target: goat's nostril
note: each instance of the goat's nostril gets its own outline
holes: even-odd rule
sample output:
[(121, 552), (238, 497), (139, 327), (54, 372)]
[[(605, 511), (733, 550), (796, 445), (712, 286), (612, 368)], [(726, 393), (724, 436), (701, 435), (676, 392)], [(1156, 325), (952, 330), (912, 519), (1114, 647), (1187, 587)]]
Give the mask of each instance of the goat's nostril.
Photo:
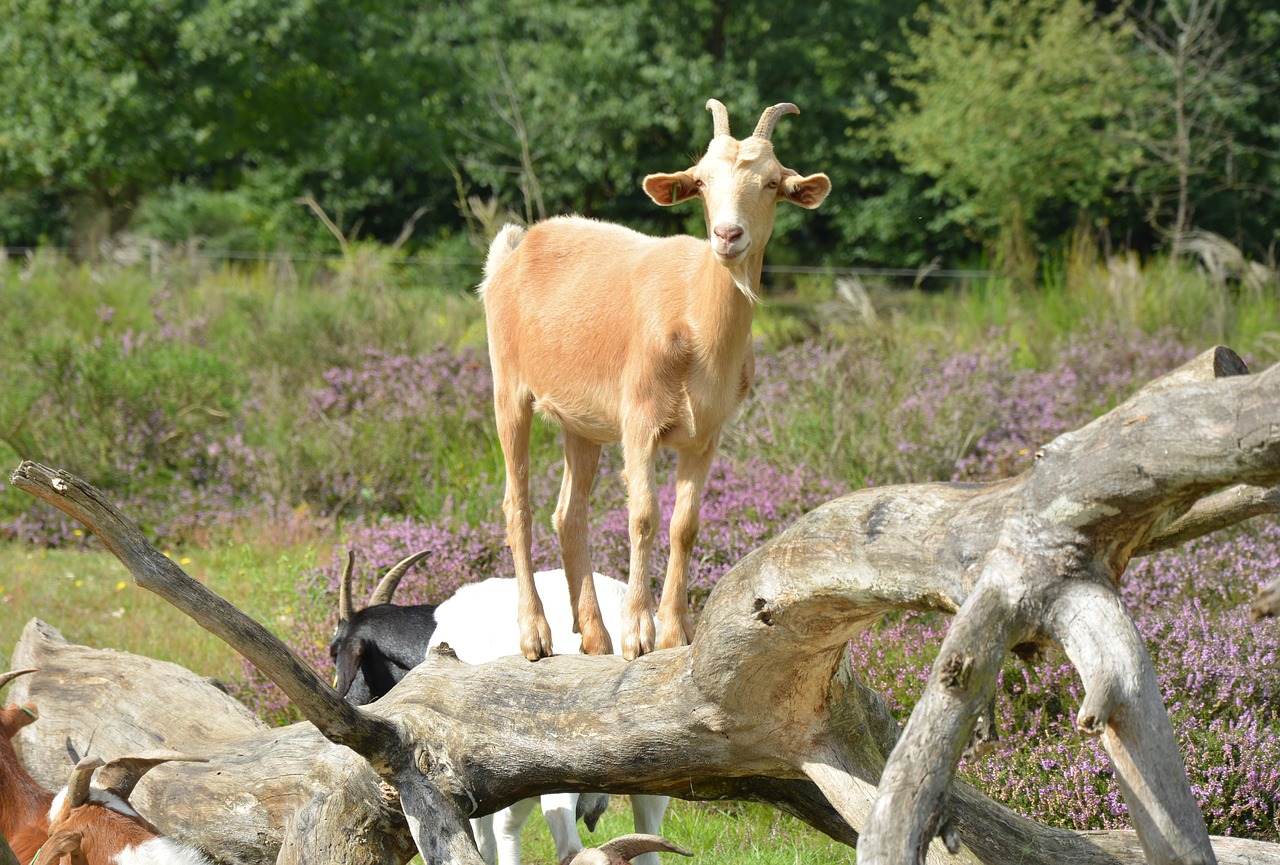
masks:
[(741, 226), (735, 225), (721, 225), (714, 228), (714, 234), (721, 239), (726, 242), (732, 243), (742, 237), (744, 230)]

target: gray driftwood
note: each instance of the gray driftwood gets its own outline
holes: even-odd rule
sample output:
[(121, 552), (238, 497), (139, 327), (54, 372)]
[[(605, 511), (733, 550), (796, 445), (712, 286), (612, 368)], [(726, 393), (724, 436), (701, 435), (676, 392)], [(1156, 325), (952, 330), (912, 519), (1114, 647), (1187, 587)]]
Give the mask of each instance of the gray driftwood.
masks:
[[(479, 863), (463, 818), (558, 789), (661, 793), (693, 799), (737, 798), (773, 803), (858, 849), (864, 863), (940, 862), (1130, 863), (1225, 862), (1280, 863), (1280, 845), (1210, 839), (1190, 791), (1144, 647), (1115, 592), (1130, 556), (1166, 547), (1274, 508), (1258, 504), (1280, 480), (1280, 367), (1251, 377), (1229, 350), (1217, 349), (1150, 385), (1104, 417), (1047, 445), (1032, 468), (1010, 481), (978, 485), (932, 484), (866, 489), (823, 505), (741, 561), (719, 584), (709, 599), (692, 645), (637, 658), (558, 656), (532, 664), (517, 656), (474, 667), (438, 651), (380, 702), (363, 710), (350, 707), (267, 630), (190, 578), (154, 548), (96, 489), (67, 473), (24, 462), (11, 483), (55, 505), (92, 529), (145, 587), (161, 595), (243, 653), (286, 692), (313, 723), (198, 746), (181, 732), (156, 731), (167, 747), (209, 756), (207, 765), (166, 767), (148, 789), (156, 801), (199, 803), (203, 823), (219, 824), (223, 813), (239, 806), (262, 828), (260, 855), (188, 817), (187, 837), (229, 862), (313, 862), (307, 851), (326, 850), (330, 861), (397, 862), (415, 846), (429, 863)], [(1026, 821), (954, 779), (955, 764), (966, 747), (979, 751), (995, 732), (986, 716), (999, 663), (1011, 648), (1025, 655), (1050, 642), (1064, 646), (1088, 688), (1079, 716), (1082, 732), (1103, 737), (1138, 833), (1071, 833)], [(849, 640), (891, 608), (945, 611), (956, 616), (931, 680), (901, 737), (880, 699), (856, 681), (843, 661)], [(352, 816), (382, 843), (384, 859), (356, 857)], [(372, 794), (379, 778), (397, 792), (408, 832)], [(295, 793), (252, 798), (275, 782)], [(22, 680), (37, 702), (40, 673)], [(957, 851), (957, 860), (940, 851), (935, 834)], [(68, 699), (65, 686), (42, 699)]]

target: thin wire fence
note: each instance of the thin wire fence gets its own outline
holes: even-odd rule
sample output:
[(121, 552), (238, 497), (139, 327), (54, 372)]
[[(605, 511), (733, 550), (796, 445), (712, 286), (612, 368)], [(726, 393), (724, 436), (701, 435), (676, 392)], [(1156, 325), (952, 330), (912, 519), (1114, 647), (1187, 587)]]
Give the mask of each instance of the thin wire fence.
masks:
[[(337, 279), (352, 285), (383, 285), (450, 292), (472, 290), (482, 279), (483, 257), (402, 255), (375, 247), (360, 253), (277, 252), (205, 249), (193, 244), (175, 246), (144, 241), (97, 249), (66, 247), (0, 247), (0, 265), (5, 261), (34, 261), (38, 256), (49, 255), (105, 262), (124, 268), (148, 268), (153, 281), (179, 270), (194, 272), (222, 266), (259, 266), (269, 268), (286, 281), (308, 280), (299, 271), (312, 273), (320, 269), (331, 271)], [(823, 265), (763, 265), (768, 304), (793, 310), (826, 309), (834, 302), (833, 314), (852, 314), (870, 325), (877, 318), (871, 296), (875, 290), (920, 289), (930, 280), (940, 289), (939, 280), (978, 281), (997, 276), (996, 271), (939, 268), (936, 262), (921, 268)], [(796, 285), (796, 277), (828, 281), (828, 287)]]

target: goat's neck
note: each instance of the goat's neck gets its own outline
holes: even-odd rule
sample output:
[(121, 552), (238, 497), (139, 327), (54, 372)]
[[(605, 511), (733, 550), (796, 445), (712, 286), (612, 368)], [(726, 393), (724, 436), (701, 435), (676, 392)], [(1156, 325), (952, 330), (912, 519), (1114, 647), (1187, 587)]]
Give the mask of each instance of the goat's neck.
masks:
[(752, 253), (742, 262), (730, 268), (719, 263), (709, 248), (705, 255), (699, 282), (704, 287), (693, 300), (691, 319), (704, 345), (724, 345), (728, 343), (744, 343), (750, 339), (750, 327), (755, 304), (758, 297), (763, 256)]

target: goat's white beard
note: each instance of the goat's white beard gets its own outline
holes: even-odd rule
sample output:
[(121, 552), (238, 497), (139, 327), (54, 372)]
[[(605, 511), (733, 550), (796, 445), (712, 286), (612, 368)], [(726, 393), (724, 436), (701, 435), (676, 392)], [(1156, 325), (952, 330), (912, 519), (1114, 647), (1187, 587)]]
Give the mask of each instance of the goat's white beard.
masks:
[(760, 302), (760, 296), (753, 285), (749, 274), (741, 275), (735, 272), (731, 271), (731, 278), (735, 286), (746, 298), (753, 306)]

